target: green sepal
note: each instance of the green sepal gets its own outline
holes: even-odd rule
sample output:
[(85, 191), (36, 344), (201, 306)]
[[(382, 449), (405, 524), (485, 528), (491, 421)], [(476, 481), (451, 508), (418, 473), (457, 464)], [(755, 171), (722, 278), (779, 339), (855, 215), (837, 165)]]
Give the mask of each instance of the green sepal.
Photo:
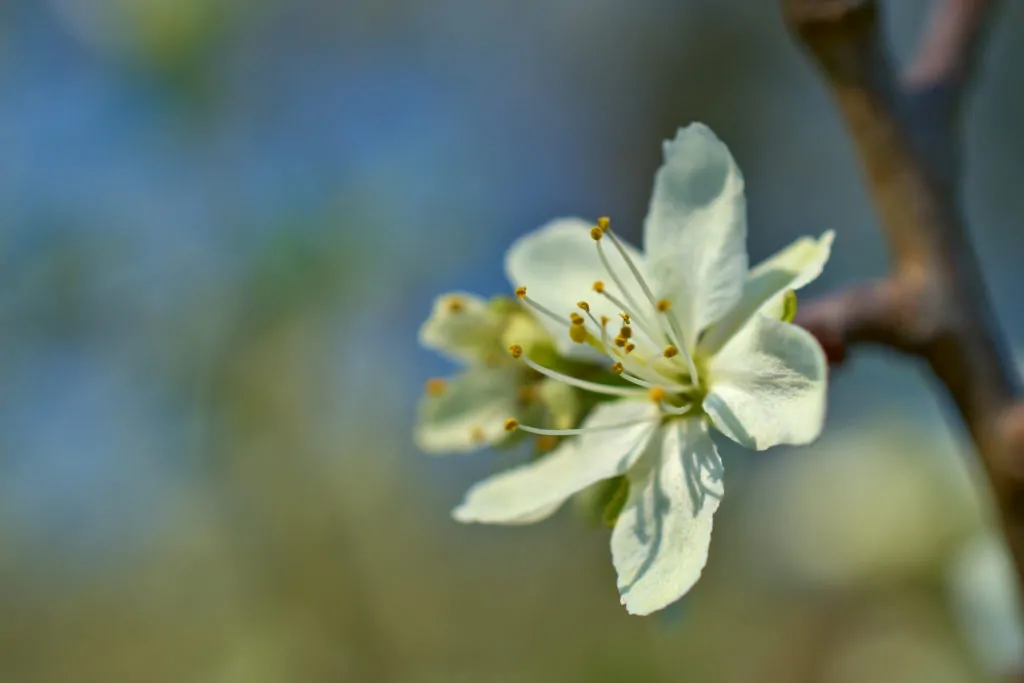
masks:
[(798, 303), (797, 296), (794, 290), (789, 289), (784, 292), (783, 310), (780, 319), (780, 320), (787, 323), (792, 323), (796, 316)]

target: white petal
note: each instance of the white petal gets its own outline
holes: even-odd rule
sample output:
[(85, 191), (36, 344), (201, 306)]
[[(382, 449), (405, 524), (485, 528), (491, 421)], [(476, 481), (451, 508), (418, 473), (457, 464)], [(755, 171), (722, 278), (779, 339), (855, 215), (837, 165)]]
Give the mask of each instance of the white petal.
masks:
[(439, 296), (435, 301), (430, 316), (419, 329), (419, 340), (422, 345), (435, 350), (455, 360), (469, 363), (482, 362), (485, 357), (500, 349), (501, 318), (489, 308), (485, 300), (475, 295), (462, 292), (456, 292)]
[[(529, 297), (566, 320), (563, 326), (543, 315), (538, 317), (555, 338), (558, 348), (563, 354), (588, 355), (591, 350), (589, 346), (574, 343), (568, 336), (568, 321), (570, 313), (581, 313), (576, 302), (587, 301), (595, 317), (605, 316), (617, 322), (620, 310), (592, 290), (596, 280), (604, 282), (608, 291), (621, 299), (625, 298), (615, 285), (600, 259), (589, 230), (595, 225), (578, 218), (565, 218), (555, 220), (517, 240), (506, 254), (506, 273), (513, 287), (525, 286)], [(602, 244), (609, 263), (634, 299), (642, 304), (647, 301), (624, 261), (608, 238)], [(644, 268), (643, 258), (636, 249), (627, 243), (622, 244), (642, 273)], [(615, 335), (614, 326), (608, 333)]]
[(611, 547), (622, 602), (630, 613), (644, 615), (663, 608), (683, 596), (697, 581), (707, 560), (712, 527), (712, 518), (724, 493), (721, 461), (702, 421), (694, 419), (669, 422), (663, 430), (661, 442), (653, 441), (644, 457), (629, 474), (630, 482), (629, 498), (618, 519), (611, 538)]
[(424, 396), (420, 403), (414, 437), (418, 447), (425, 452), (436, 453), (467, 452), (501, 441), (509, 435), (504, 426), (506, 419), (517, 414), (516, 394), (521, 375), (516, 368), (493, 369), (481, 366), (469, 369), (448, 381), (441, 396)]
[(684, 334), (687, 347), (692, 348), (699, 331), (725, 314), (740, 297), (747, 270), (745, 197), (743, 177), (726, 146), (704, 125), (695, 123), (678, 131), (675, 139), (664, 146), (665, 163), (656, 174), (654, 190), (644, 229), (644, 248), (656, 287), (656, 296), (671, 300)]
[(713, 325), (701, 339), (700, 344), (701, 352), (709, 355), (718, 351), (756, 311), (778, 320), (782, 315), (785, 304), (785, 291), (799, 289), (818, 277), (829, 257), (834, 236), (834, 231), (827, 231), (818, 239), (806, 237), (801, 238), (752, 269), (744, 284), (741, 299), (721, 320)]
[(644, 449), (655, 429), (658, 409), (648, 401), (621, 400), (598, 405), (584, 422), (583, 427), (600, 427), (644, 420), (646, 423), (618, 429), (594, 432), (566, 441), (554, 451), (541, 459), (492, 477), (477, 484), (469, 490), (462, 505), (453, 511), (454, 518), (462, 522), (501, 523), (508, 524), (536, 521), (551, 513), (571, 495), (598, 481), (625, 473)]
[(806, 444), (817, 438), (823, 427), (826, 405), (827, 374), (826, 359), (818, 342), (803, 328), (757, 314), (710, 361), (708, 367), (709, 392), (704, 401), (704, 408), (717, 428), (732, 439), (747, 447), (762, 450), (778, 444)]

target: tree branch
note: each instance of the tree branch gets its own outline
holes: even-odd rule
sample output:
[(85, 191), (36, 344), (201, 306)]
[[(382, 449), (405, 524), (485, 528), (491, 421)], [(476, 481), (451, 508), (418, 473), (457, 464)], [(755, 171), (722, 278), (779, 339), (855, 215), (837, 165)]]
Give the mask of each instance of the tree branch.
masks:
[(903, 77), (898, 77), (885, 47), (879, 11), (874, 0), (782, 0), (783, 14), (788, 26), (821, 69), (850, 132), (895, 262), (891, 275), (880, 281), (842, 291), (804, 306), (797, 320), (818, 337), (832, 361), (841, 361), (853, 344), (870, 343), (895, 349), (924, 360), (953, 401), (969, 431), (985, 467), (1021, 583), (1024, 588), (1024, 410), (1015, 369), (1007, 359), (960, 210), (957, 187), (961, 169), (959, 115), (992, 4), (991, 0), (937, 0), (926, 35)]

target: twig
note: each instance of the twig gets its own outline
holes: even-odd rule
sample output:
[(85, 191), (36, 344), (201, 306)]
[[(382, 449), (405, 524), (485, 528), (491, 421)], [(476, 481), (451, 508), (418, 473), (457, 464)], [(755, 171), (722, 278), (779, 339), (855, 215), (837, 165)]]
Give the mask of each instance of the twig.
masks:
[(974, 71), (975, 58), (994, 2), (990, 0), (936, 0), (930, 24), (918, 52), (902, 78), (898, 77), (885, 47), (878, 8), (873, 0), (782, 0), (785, 22), (820, 67), (850, 132), (894, 258), (893, 272), (885, 279), (833, 294), (804, 306), (797, 320), (818, 337), (832, 361), (841, 361), (853, 344), (870, 343), (896, 349), (923, 360), (951, 397), (971, 435), (988, 476), (1006, 537), (1024, 588), (1024, 410), (1016, 371), (1007, 358), (960, 211), (957, 189), (961, 168), (959, 122), (960, 107)]

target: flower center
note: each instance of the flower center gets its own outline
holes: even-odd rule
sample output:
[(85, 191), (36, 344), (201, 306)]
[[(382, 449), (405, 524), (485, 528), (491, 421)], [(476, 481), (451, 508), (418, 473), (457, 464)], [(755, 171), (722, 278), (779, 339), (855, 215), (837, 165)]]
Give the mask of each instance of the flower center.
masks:
[[(539, 314), (564, 326), (573, 342), (587, 344), (604, 354), (611, 362), (610, 371), (633, 386), (607, 384), (579, 379), (540, 365), (524, 355), (521, 347), (514, 345), (509, 348), (511, 355), (546, 377), (586, 391), (614, 396), (640, 398), (645, 395), (659, 407), (659, 420), (689, 414), (700, 404), (701, 392), (700, 377), (692, 356), (686, 346), (682, 328), (669, 300), (656, 298), (641, 271), (610, 227), (610, 219), (602, 218), (590, 230), (600, 261), (615, 291), (602, 281), (595, 281), (591, 289), (618, 309), (622, 324), (614, 334), (610, 331), (611, 320), (607, 316), (596, 317), (588, 300), (579, 300), (576, 310), (561, 315), (528, 296), (526, 285), (516, 288), (517, 298)], [(512, 419), (505, 427), (545, 435), (569, 435), (583, 433), (588, 429), (548, 430), (525, 426)], [(629, 272), (623, 275), (613, 267), (603, 246), (606, 237), (611, 242)], [(643, 295), (642, 303), (625, 284), (629, 278)], [(631, 426), (625, 424), (599, 428), (604, 429)]]

